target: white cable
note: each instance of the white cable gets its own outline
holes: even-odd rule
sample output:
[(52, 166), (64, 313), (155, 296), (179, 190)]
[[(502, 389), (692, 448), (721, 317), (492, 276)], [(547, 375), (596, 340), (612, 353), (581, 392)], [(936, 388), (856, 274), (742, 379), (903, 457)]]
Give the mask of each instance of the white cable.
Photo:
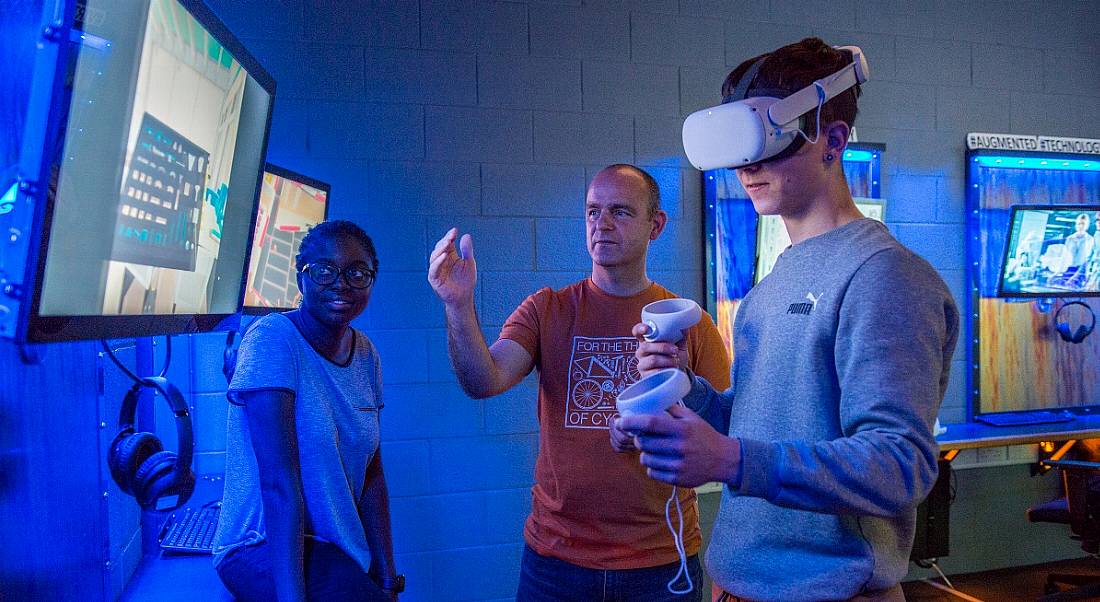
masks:
[(821, 124), (820, 117), (825, 98), (825, 89), (819, 82), (813, 82), (818, 91), (819, 98), (815, 116), (815, 123), (816, 127), (815, 136), (812, 140), (799, 128), (797, 131), (808, 143), (813, 144), (819, 140), (821, 131)]
[(953, 589), (955, 589), (955, 587), (941, 569), (936, 561), (932, 560), (931, 563), (932, 566), (940, 576), (946, 584), (948, 586)]
[[(683, 595), (693, 591), (694, 585), (687, 567), (687, 559), (683, 536), (683, 515), (681, 506), (678, 496), (678, 488), (673, 486), (672, 493), (665, 506), (665, 513), (666, 523), (674, 540), (674, 544), (680, 559), (680, 567), (678, 572), (667, 584), (668, 591), (675, 595)], [(670, 512), (671, 503), (675, 502), (679, 523), (678, 531), (672, 524)], [(680, 579), (682, 574), (687, 583), (686, 589), (676, 589), (674, 585)]]
[(968, 602), (986, 602), (981, 599), (959, 591), (937, 582), (932, 579), (922, 579), (921, 582)]

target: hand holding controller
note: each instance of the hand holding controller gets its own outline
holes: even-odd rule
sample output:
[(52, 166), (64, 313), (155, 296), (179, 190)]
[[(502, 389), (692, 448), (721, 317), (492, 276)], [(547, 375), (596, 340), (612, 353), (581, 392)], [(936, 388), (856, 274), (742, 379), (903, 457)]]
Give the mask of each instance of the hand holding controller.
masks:
[(676, 368), (667, 368), (653, 373), (628, 386), (619, 394), (616, 405), (620, 415), (625, 416), (644, 414), (657, 414), (677, 403), (690, 391), (691, 386), (687, 375), (682, 371)]
[(658, 341), (676, 344), (683, 339), (685, 331), (695, 325), (701, 319), (702, 311), (698, 304), (690, 299), (674, 298), (649, 303), (642, 309), (641, 316), (642, 323), (650, 329), (643, 337), (648, 341), (653, 342)]

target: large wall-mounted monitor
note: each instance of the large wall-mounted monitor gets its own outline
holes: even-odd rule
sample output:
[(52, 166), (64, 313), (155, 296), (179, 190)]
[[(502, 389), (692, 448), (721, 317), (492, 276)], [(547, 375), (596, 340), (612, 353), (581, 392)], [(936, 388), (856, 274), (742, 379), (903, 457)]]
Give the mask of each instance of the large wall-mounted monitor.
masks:
[(311, 227), (323, 221), (327, 216), (330, 188), (328, 184), (269, 163), (265, 168), (254, 232), (243, 311), (249, 315), (297, 308), (300, 297), (296, 276), (295, 261), (302, 239)]
[(41, 12), (49, 36), (14, 42), (38, 44), (19, 169), (26, 190), (18, 195), (10, 218), (24, 227), (24, 246), (3, 252), (0, 276), (21, 293), (0, 302), (0, 335), (38, 342), (205, 331), (240, 309), (252, 224), (263, 166), (275, 87), (274, 81), (205, 5), (193, 0), (57, 0), (65, 15), (63, 27), (52, 26), (51, 6)]
[(999, 297), (1037, 297), (1042, 298), (1100, 296), (1100, 222), (1100, 205), (1015, 205), (1011, 209), (1006, 247), (1000, 272)]

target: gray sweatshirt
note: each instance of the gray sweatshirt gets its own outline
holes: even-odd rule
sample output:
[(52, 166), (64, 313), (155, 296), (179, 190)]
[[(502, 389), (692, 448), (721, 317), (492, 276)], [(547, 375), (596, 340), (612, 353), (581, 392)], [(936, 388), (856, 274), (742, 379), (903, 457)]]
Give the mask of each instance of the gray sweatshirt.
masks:
[(749, 292), (739, 308), (734, 325), (734, 359), (731, 390), (719, 394), (698, 377), (685, 402), (719, 430), (741, 440), (742, 464), (739, 481), (725, 487), (706, 560), (711, 577), (727, 592), (753, 600), (839, 600), (892, 587), (906, 574), (918, 506), (936, 479), (938, 447), (931, 430), (947, 384), (949, 368), (958, 333), (958, 310), (943, 280), (928, 263), (898, 243), (880, 222), (862, 219), (789, 247), (779, 258), (773, 271)]

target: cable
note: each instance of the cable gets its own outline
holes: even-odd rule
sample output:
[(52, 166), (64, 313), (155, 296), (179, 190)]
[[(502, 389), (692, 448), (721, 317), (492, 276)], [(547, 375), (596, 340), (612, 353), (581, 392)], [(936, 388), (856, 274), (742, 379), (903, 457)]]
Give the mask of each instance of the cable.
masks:
[[(678, 573), (667, 583), (667, 588), (670, 593), (677, 595), (683, 595), (693, 591), (694, 585), (687, 567), (686, 551), (683, 536), (683, 515), (678, 494), (678, 488), (674, 485), (671, 494), (665, 505), (665, 512), (666, 524), (673, 536), (674, 544), (680, 558), (680, 567)], [(670, 506), (675, 501), (678, 518), (678, 529), (673, 527), (670, 514)], [(675, 583), (680, 579), (682, 574), (687, 583), (686, 589), (675, 589)]]
[(160, 377), (165, 377), (167, 373), (170, 364), (172, 351), (172, 336), (165, 336), (166, 342), (166, 349), (164, 363), (158, 375)]
[(984, 602), (983, 600), (939, 583), (931, 579), (923, 579), (921, 582), (968, 602)]
[(122, 364), (117, 358), (108, 344), (106, 340), (101, 340), (101, 345), (109, 358), (122, 372), (136, 383), (144, 386), (142, 379), (137, 376)]
[(931, 563), (932, 568), (938, 573), (948, 587), (955, 589), (955, 587), (944, 573), (939, 566), (937, 561), (933, 559)]
[[(146, 386), (143, 380), (119, 361), (105, 339), (100, 341), (103, 349), (112, 362), (127, 376), (136, 383), (143, 386)], [(164, 362), (158, 376), (165, 377), (170, 364), (172, 351), (171, 336), (166, 336), (166, 349)]]
[(818, 103), (815, 116), (815, 128), (816, 126), (815, 136), (812, 140), (803, 132), (801, 128), (797, 129), (797, 133), (809, 143), (814, 144), (820, 139), (821, 127), (820, 117), (823, 105), (825, 102), (826, 93), (824, 88), (819, 82), (813, 82), (818, 92)]

